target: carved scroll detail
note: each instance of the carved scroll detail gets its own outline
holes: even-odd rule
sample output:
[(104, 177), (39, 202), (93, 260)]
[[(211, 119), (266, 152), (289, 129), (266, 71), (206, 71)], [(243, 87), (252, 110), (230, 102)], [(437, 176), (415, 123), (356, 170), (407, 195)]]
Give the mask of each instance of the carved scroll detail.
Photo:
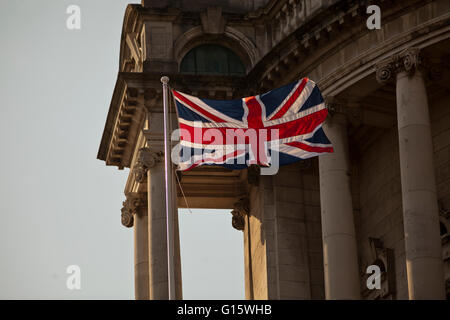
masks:
[(130, 193), (126, 195), (126, 199), (123, 203), (123, 206), (121, 210), (121, 221), (124, 226), (129, 228), (134, 225), (134, 215), (139, 213), (139, 209), (143, 208), (147, 208), (147, 200), (146, 193)]
[(407, 72), (408, 76), (413, 76), (417, 69), (424, 66), (424, 61), (421, 55), (419, 48), (408, 48), (400, 53), (392, 56), (388, 59), (381, 62), (376, 66), (376, 78), (378, 82), (383, 84), (388, 82), (394, 79), (395, 75), (400, 72)]
[(138, 154), (138, 158), (134, 167), (133, 170), (136, 182), (140, 183), (144, 182), (147, 176), (147, 171), (155, 166), (162, 161), (163, 156), (163, 152), (159, 151), (160, 152), (155, 152), (149, 148), (141, 148)]
[(245, 226), (245, 216), (249, 214), (250, 210), (249, 209), (249, 200), (246, 198), (242, 198), (234, 204), (234, 208), (231, 212), (232, 216), (232, 225), (235, 229), (243, 231)]

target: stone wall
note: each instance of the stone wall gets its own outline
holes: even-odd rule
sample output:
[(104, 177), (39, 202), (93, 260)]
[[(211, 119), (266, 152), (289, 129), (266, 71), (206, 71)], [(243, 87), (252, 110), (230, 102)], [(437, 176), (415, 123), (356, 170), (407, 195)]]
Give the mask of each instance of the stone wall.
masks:
[(446, 213), (448, 218), (450, 207), (450, 98), (446, 97), (430, 104), (430, 112), (431, 124), (434, 152), (434, 161), (438, 199), (440, 203), (441, 216), (440, 220), (445, 226), (447, 230), (447, 235), (442, 235), (444, 267), (444, 273), (447, 284), (447, 298), (449, 297), (450, 271), (450, 238), (449, 234), (450, 230), (450, 219), (445, 217)]
[[(392, 249), (394, 253), (396, 292), (391, 298), (408, 299), (408, 294), (406, 278), (406, 270), (401, 190), (399, 157), (397, 128), (393, 127), (377, 138), (360, 156), (359, 162), (355, 165), (357, 169), (359, 179), (359, 204), (355, 204), (355, 220), (360, 264), (361, 278), (363, 280), (367, 266), (373, 263), (376, 258), (370, 246), (369, 238), (379, 238), (384, 248)], [(365, 281), (362, 282), (362, 292), (365, 288)]]
[[(253, 283), (253, 293), (255, 299), (316, 299), (324, 299), (323, 268), (323, 258), (321, 236), (319, 186), (317, 160), (307, 162), (311, 166), (303, 169), (304, 163), (291, 165), (282, 168), (275, 177), (261, 176), (259, 186), (252, 188), (250, 199), (251, 212), (250, 223), (251, 260)], [(250, 270), (246, 269), (247, 275)]]
[[(396, 293), (391, 297), (398, 299), (408, 299), (408, 289), (407, 285), (402, 206), (397, 128), (393, 127), (380, 136), (360, 155), (359, 160), (354, 165), (353, 176), (352, 180), (355, 212), (355, 218), (361, 274), (363, 279), (363, 275), (367, 266), (374, 258), (369, 242), (370, 237), (380, 239), (384, 247), (392, 249), (395, 257), (395, 277)], [(432, 129), (437, 190), (442, 209), (450, 208), (450, 116), (449, 99), (448, 97), (430, 103), (430, 114)], [(448, 227), (448, 220), (442, 219)], [(364, 292), (364, 281), (362, 281), (362, 291)]]
[(450, 101), (449, 97), (445, 97), (445, 98), (435, 102), (430, 105), (430, 113), (432, 134), (434, 151), (434, 161), (436, 176), (436, 181), (438, 194), (438, 198), (441, 202), (443, 208), (449, 210), (450, 206)]
[[(246, 296), (255, 299), (269, 299), (268, 284), (267, 252), (267, 244), (266, 237), (268, 236), (266, 230), (266, 225), (270, 223), (266, 217), (272, 213), (270, 209), (265, 210), (264, 202), (271, 201), (270, 197), (264, 201), (264, 190), (257, 188), (252, 188), (250, 195), (250, 216), (247, 218), (244, 232), (247, 238), (244, 249), (246, 258), (245, 260), (248, 261), (248, 268), (245, 269), (246, 278), (249, 278), (249, 284), (246, 283)], [(249, 291), (253, 292), (250, 295)]]
[(280, 299), (324, 299), (323, 280), (323, 259), (320, 216), (320, 197), (317, 158), (294, 165), (283, 167), (275, 178), (274, 186), (276, 209), (276, 219), (278, 254), (278, 271), (280, 287)]

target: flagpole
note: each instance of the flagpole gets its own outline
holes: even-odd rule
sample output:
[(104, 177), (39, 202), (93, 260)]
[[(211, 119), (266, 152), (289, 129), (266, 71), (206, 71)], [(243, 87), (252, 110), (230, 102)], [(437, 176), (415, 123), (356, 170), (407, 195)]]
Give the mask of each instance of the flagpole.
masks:
[(161, 80), (163, 88), (163, 103), (164, 125), (164, 140), (165, 178), (166, 212), (167, 240), (168, 282), (168, 286), (169, 300), (176, 300), (176, 293), (174, 259), (174, 228), (173, 224), (174, 220), (173, 204), (172, 199), (172, 171), (170, 159), (171, 152), (169, 136), (170, 138), (169, 127), (169, 115), (168, 90), (169, 77), (163, 76)]

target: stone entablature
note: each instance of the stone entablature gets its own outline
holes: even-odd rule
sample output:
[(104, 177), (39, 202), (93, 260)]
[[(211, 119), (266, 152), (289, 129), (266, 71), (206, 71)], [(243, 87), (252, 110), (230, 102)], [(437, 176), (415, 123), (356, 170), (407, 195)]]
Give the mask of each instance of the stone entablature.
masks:
[[(110, 107), (101, 143), (97, 158), (105, 160), (107, 165), (117, 166), (121, 169), (132, 166), (131, 162), (137, 139), (143, 127), (146, 115), (152, 112), (162, 113), (162, 91), (159, 72), (147, 73), (120, 72)], [(243, 96), (246, 91), (245, 77), (207, 76), (184, 75), (168, 73), (172, 86), (183, 92), (201, 97), (213, 99), (229, 99)], [(171, 105), (171, 111), (175, 120), (175, 111)], [(208, 88), (203, 84), (208, 83)]]

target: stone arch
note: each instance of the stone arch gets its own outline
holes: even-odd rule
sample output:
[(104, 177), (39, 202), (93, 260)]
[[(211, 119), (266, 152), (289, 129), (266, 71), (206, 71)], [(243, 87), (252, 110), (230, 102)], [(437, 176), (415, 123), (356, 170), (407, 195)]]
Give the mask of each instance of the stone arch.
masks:
[(140, 23), (137, 9), (140, 5), (133, 4), (129, 4), (126, 9), (123, 21), (122, 28), (119, 57), (119, 67), (120, 71), (126, 71), (122, 69), (126, 61), (130, 56), (130, 51), (127, 45), (125, 40), (128, 33), (136, 32), (139, 28), (138, 23)]
[(243, 33), (231, 27), (226, 27), (223, 34), (208, 34), (204, 33), (200, 25), (189, 30), (183, 34), (175, 41), (174, 48), (174, 57), (179, 66), (184, 56), (193, 48), (203, 44), (217, 44), (226, 47), (234, 52), (241, 59), (245, 66), (247, 72), (255, 65), (258, 58), (258, 52), (256, 47), (251, 40), (246, 37)]

